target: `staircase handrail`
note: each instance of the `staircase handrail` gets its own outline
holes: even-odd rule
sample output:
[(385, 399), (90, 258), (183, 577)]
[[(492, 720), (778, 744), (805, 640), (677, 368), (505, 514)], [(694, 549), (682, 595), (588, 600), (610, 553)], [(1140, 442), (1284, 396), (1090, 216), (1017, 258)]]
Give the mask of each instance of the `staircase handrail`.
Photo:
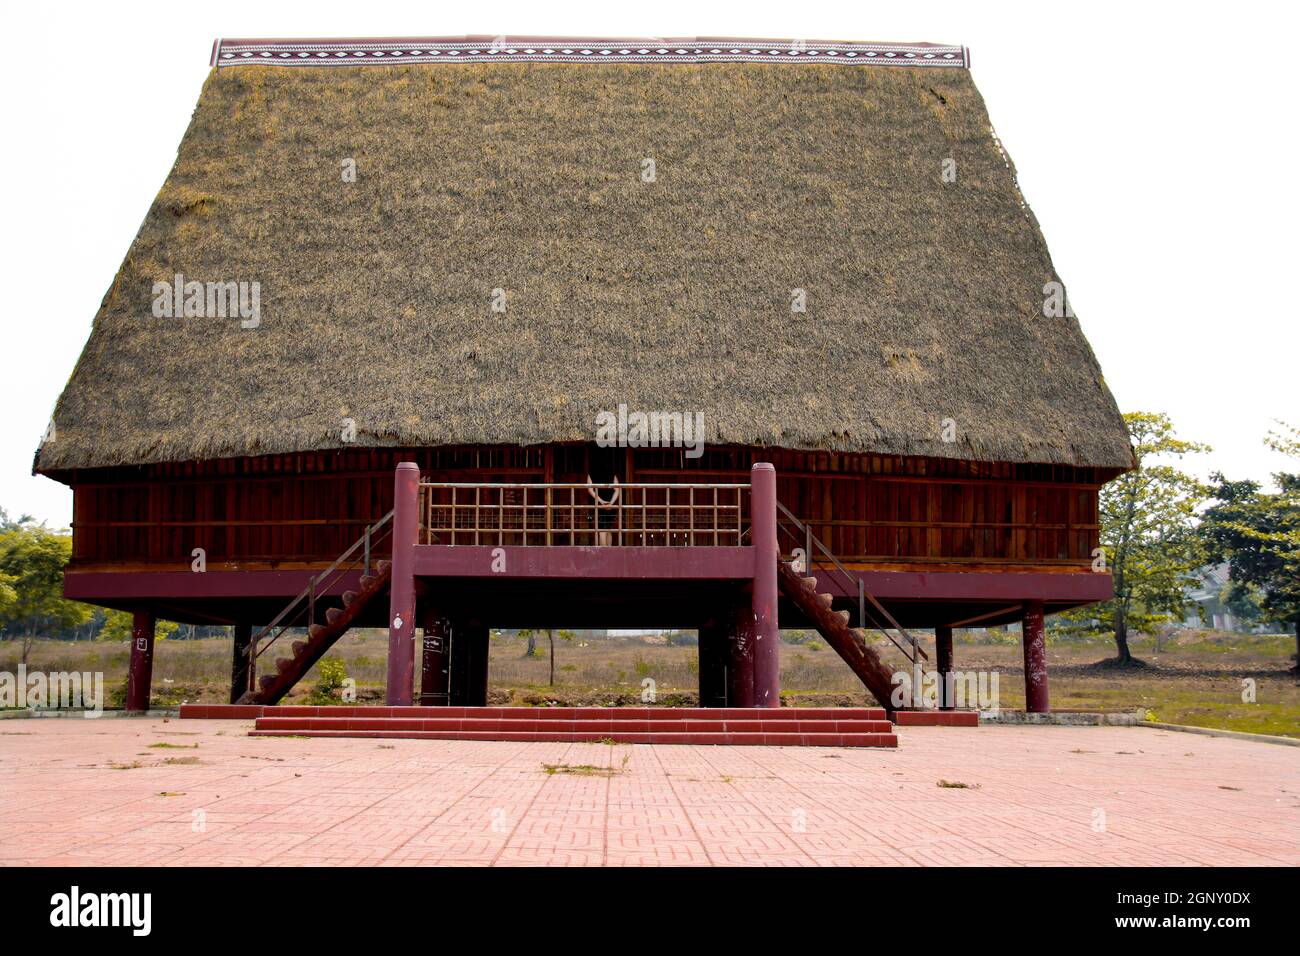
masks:
[[(858, 627), (867, 627), (865, 603), (869, 601), (885, 620), (890, 627), (881, 626), (877, 621), (872, 626), (883, 632), (896, 647), (914, 664), (918, 656), (928, 661), (928, 656), (920, 646), (915, 636), (902, 627), (892, 615), (865, 587), (861, 578), (850, 573), (841, 562), (813, 532), (810, 527), (801, 521), (782, 502), (776, 501), (777, 507), (782, 514), (804, 534), (805, 549), (811, 551), (813, 545), (821, 551), (843, 578), (856, 587), (858, 603)], [(891, 626), (906, 640), (907, 646), (900, 642), (890, 630)], [(810, 573), (814, 556), (810, 552), (806, 557)], [(782, 528), (793, 538), (793, 533), (787, 528)], [(846, 593), (846, 597), (853, 596)]]
[[(278, 640), (291, 625), (280, 623), (306, 600), (309, 624), (314, 623), (314, 603), (318, 587), (360, 548), (364, 548), (364, 575), (370, 572), (371, 548), (376, 541), (375, 534), (392, 520), (395, 511), (391, 510), (376, 522), (367, 525), (363, 534), (325, 569), (310, 578), (307, 587), (290, 601), (271, 622), (255, 634), (251, 640), (251, 659), (256, 660)], [(259, 648), (257, 643), (277, 628), (281, 629), (265, 645)]]

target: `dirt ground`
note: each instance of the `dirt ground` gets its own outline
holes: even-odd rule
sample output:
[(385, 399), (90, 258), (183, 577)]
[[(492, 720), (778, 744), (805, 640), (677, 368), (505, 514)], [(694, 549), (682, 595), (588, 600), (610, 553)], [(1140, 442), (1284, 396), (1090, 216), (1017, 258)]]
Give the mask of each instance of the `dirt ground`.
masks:
[[(1192, 630), (1161, 640), (1142, 635), (1132, 642), (1133, 651), (1147, 666), (1123, 670), (1105, 664), (1114, 657), (1114, 644), (1106, 640), (1070, 641), (1048, 639), (1051, 702), (1055, 708), (1115, 711), (1144, 710), (1149, 720), (1300, 737), (1300, 686), (1293, 671), (1294, 638), (1286, 635), (1248, 635)], [(689, 632), (675, 645), (663, 637), (555, 639), (555, 685), (549, 685), (548, 642), (540, 636), (535, 657), (526, 657), (523, 638), (492, 636), (489, 681), (491, 703), (640, 704), (646, 680), (652, 680), (658, 705), (694, 704), (698, 677), (697, 649)], [(154, 706), (224, 701), (229, 693), (230, 645), (226, 639), (159, 642), (154, 671)], [(838, 706), (869, 703), (862, 686), (839, 658), (820, 638), (796, 643), (786, 640), (781, 648), (783, 697), (789, 704)], [(999, 706), (1011, 709), (1023, 707), (1022, 660), (1016, 633), (975, 631), (958, 634), (954, 652), (956, 669), (999, 673)], [(128, 650), (126, 644), (38, 642), (29, 656), (28, 671), (102, 671), (111, 707), (124, 691)], [(342, 661), (363, 703), (381, 698), (386, 658), (386, 633), (362, 630), (345, 636), (329, 655)], [(20, 657), (17, 642), (0, 643), (0, 670), (15, 671)], [(314, 670), (286, 702), (307, 697), (318, 677)], [(902, 667), (903, 658), (887, 645), (880, 650), (892, 665)], [(924, 636), (933, 661), (932, 638)]]

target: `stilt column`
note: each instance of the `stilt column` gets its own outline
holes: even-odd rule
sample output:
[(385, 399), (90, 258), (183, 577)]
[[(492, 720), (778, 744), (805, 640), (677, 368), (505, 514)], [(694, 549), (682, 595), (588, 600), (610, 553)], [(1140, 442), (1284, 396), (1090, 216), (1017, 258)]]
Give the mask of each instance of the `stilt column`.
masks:
[(756, 628), (755, 616), (749, 603), (744, 603), (734, 610), (728, 637), (729, 665), (727, 675), (727, 707), (755, 707), (754, 651)]
[(446, 706), (449, 702), (450, 648), (452, 637), (452, 626), (447, 618), (439, 616), (433, 607), (423, 611), (423, 631), (420, 706)]
[(458, 621), (453, 624), (450, 667), (450, 703), (454, 706), (487, 706), (488, 627), (479, 623)]
[(751, 469), (751, 532), (755, 562), (752, 596), (752, 608), (755, 628), (753, 650), (753, 707), (780, 707), (778, 598), (777, 567), (778, 562), (776, 476), (774, 466), (769, 463), (757, 463)]
[(237, 703), (241, 696), (252, 688), (253, 666), (252, 653), (252, 626), (248, 624), (236, 624), (233, 630), (232, 665), (230, 695), (230, 703)]
[(942, 711), (955, 709), (954, 690), (952, 682), (953, 642), (952, 627), (938, 625), (935, 629), (936, 653), (936, 664), (939, 680), (939, 706)]
[(472, 621), (466, 628), (470, 642), (470, 681), (468, 706), (487, 706), (487, 697), (489, 654), (489, 628), (485, 625)]
[(1026, 711), (1033, 713), (1046, 713), (1050, 711), (1045, 646), (1043, 604), (1039, 601), (1027, 601), (1024, 605), (1022, 628), (1024, 659)]
[(125, 708), (127, 712), (143, 713), (149, 709), (156, 622), (155, 616), (151, 611), (139, 610), (134, 612), (129, 663), (127, 696)]
[(392, 544), (392, 561), (390, 590), (389, 639), (386, 690), (386, 703), (390, 706), (411, 705), (414, 672), (415, 594), (413, 567), (418, 528), (419, 466), (412, 462), (401, 462), (396, 468)]
[(727, 705), (728, 643), (728, 628), (715, 622), (710, 622), (699, 629), (698, 653), (699, 657), (699, 689), (700, 707), (721, 707)]

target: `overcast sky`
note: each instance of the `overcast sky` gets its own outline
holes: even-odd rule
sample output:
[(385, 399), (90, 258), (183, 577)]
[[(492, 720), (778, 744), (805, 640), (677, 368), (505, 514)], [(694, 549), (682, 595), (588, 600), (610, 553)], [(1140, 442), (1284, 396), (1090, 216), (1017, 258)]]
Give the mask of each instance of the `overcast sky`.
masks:
[(1275, 418), (1300, 424), (1296, 225), (1300, 222), (1293, 41), (1296, 31), (1278, 3), (1233, 3), (1211, 18), (1185, 4), (1083, 3), (1063, 14), (1055, 4), (742, 2), (566, 3), (488, 2), (466, 6), (376, 0), (277, 4), (268, 1), (191, 5), (168, 3), (15, 6), (6, 14), (8, 42), (1, 64), (6, 172), (0, 192), (6, 313), (0, 321), (0, 408), (0, 506), (63, 526), (71, 519), (71, 494), (63, 485), (30, 475), (33, 452), (89, 332), (91, 320), (172, 163), (207, 71), (214, 37), (386, 36), (482, 34), (724, 36), (962, 43), (972, 50), (974, 77), (1044, 233), (1077, 315), (1122, 410), (1166, 411), (1184, 436), (1215, 447), (1193, 470), (1266, 480), (1285, 463), (1260, 443)]

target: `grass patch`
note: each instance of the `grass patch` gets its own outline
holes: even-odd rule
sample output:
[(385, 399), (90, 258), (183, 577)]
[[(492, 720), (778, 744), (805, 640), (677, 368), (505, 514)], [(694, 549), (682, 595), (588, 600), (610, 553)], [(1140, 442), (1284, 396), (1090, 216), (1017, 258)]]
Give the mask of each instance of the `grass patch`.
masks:
[(198, 749), (199, 744), (197, 743), (191, 745), (175, 744), (167, 742), (156, 742), (147, 746), (152, 749)]
[(600, 767), (588, 764), (573, 765), (561, 764), (542, 764), (543, 770), (548, 775), (565, 774), (579, 776), (598, 776), (609, 777), (617, 774), (623, 771), (614, 768)]
[(950, 789), (980, 789), (980, 784), (970, 784), (958, 781), (951, 781), (940, 779), (936, 785), (941, 788)]

